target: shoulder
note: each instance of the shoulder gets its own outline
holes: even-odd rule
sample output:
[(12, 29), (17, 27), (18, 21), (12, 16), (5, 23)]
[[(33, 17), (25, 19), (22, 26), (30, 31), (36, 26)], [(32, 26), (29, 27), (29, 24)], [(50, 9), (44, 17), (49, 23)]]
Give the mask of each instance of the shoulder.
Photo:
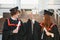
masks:
[(5, 21), (6, 23), (9, 19), (10, 21), (10, 18), (6, 18)]
[(41, 24), (39, 22), (35, 21), (35, 24)]
[(42, 28), (44, 24), (45, 23), (41, 22), (39, 24)]
[(23, 24), (22, 20), (20, 19), (17, 20), (21, 22), (21, 24)]
[(28, 19), (28, 21), (31, 21), (31, 19)]
[(51, 26), (58, 26), (54, 23), (53, 22)]
[(31, 19), (28, 19), (27, 23), (31, 23)]
[(54, 23), (50, 26), (53, 28), (58, 28), (56, 24)]

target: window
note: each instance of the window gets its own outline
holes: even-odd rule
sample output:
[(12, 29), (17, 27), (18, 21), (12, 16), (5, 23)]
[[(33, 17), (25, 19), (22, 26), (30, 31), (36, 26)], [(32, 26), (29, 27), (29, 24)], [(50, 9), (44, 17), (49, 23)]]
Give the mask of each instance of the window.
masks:
[(29, 9), (32, 9), (37, 7), (38, 5), (38, 0), (21, 0), (21, 8), (27, 9), (25, 8)]
[(11, 8), (16, 6), (17, 2), (17, 0), (0, 0), (0, 8), (4, 8), (3, 9), (7, 8)]
[(16, 4), (16, 0), (0, 0), (0, 4)]

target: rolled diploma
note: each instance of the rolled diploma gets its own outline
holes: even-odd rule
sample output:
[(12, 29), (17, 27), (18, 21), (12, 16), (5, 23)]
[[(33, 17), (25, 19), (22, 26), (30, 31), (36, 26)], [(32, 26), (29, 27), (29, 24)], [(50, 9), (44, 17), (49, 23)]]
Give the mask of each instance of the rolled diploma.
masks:
[(17, 30), (18, 30), (20, 25), (21, 25), (21, 22), (19, 21), (17, 26)]

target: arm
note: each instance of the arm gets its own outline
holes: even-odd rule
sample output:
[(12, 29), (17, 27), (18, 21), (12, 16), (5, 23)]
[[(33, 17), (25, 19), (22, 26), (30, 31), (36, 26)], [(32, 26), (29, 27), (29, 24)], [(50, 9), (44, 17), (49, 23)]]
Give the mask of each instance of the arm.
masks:
[(2, 40), (7, 40), (9, 35), (13, 33), (11, 32), (13, 31), (9, 30), (7, 19), (6, 19), (4, 23), (3, 29), (3, 33)]
[(57, 25), (54, 25), (53, 29), (52, 27), (52, 33), (54, 33), (54, 40), (59, 40), (59, 34)]

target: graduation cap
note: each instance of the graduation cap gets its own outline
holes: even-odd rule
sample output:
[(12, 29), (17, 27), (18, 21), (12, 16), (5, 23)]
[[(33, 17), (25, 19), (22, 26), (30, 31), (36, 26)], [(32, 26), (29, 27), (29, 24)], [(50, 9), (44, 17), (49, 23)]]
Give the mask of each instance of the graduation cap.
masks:
[(13, 7), (15, 8), (10, 9), (10, 12), (16, 12), (18, 9), (18, 7)]
[(53, 15), (53, 13), (49, 11), (45, 10), (44, 11), (44, 15), (47, 14), (51, 16)]
[(15, 7), (10, 9), (11, 15), (15, 15), (18, 10), (19, 14), (20, 12), (18, 9), (18, 7)]

